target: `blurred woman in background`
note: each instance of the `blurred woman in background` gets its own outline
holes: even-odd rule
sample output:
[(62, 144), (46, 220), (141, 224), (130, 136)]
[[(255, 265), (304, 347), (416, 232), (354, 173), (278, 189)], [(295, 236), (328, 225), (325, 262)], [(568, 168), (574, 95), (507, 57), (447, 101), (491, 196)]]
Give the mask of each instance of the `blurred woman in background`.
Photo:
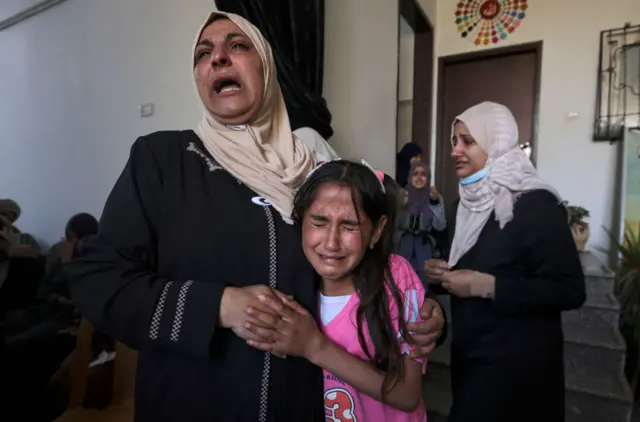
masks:
[(430, 184), (430, 169), (424, 162), (416, 162), (411, 167), (408, 184), (405, 189), (406, 193), (406, 203), (399, 213), (397, 226), (400, 233), (399, 238), (397, 253), (409, 261), (427, 289), (427, 284), (424, 274), (424, 266), (427, 260), (431, 259), (434, 253), (435, 246), (435, 240), (430, 236), (431, 230), (441, 231), (446, 228), (446, 221), (444, 203), (437, 189)]

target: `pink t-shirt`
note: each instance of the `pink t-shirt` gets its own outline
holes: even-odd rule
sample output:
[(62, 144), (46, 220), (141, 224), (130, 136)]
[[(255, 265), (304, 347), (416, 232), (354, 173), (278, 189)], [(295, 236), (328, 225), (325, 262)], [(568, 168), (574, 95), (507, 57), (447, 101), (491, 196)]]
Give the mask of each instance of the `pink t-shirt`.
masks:
[[(346, 384), (325, 369), (324, 374), (324, 402), (326, 422), (425, 422), (427, 418), (423, 402), (411, 413), (407, 413), (380, 402), (358, 391), (354, 388)], [(323, 332), (334, 342), (340, 345), (353, 355), (363, 359), (368, 359), (358, 340), (357, 321), (357, 311), (360, 301), (358, 295), (354, 292), (343, 307), (328, 323), (323, 324)], [(425, 293), (424, 287), (413, 269), (405, 259), (397, 255), (392, 255), (390, 259), (390, 265), (393, 278), (404, 298), (404, 315), (407, 322), (420, 321), (419, 311), (424, 301)], [(398, 309), (389, 291), (389, 298), (390, 314), (397, 332), (398, 330)], [(364, 338), (370, 351), (375, 350), (365, 321), (363, 327)], [(398, 336), (403, 353), (410, 354), (411, 346), (405, 343), (398, 332)]]

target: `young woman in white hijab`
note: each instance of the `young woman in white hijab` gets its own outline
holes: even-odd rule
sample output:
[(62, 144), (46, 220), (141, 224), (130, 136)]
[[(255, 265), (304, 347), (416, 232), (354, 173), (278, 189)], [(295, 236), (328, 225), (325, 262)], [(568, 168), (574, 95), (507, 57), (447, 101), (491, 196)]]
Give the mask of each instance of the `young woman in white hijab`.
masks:
[(501, 104), (483, 102), (467, 110), (455, 119), (452, 129), (452, 155), (460, 181), (460, 197), (450, 229), (450, 248), (447, 261), (432, 259), (425, 266), (426, 277), (451, 294), (453, 334), (452, 358), (453, 405), (448, 422), (539, 422), (559, 422), (564, 420), (564, 393), (562, 311), (580, 307), (585, 300), (585, 284), (579, 257), (567, 223), (567, 215), (557, 191), (539, 178), (530, 160), (519, 147), (517, 124), (511, 112)]
[[(128, 163), (109, 196), (100, 223), (100, 233), (83, 248), (82, 256), (69, 266), (72, 296), (84, 316), (102, 332), (140, 352), (136, 383), (135, 422), (230, 421), (324, 421), (322, 370), (302, 359), (277, 357), (247, 346), (247, 340), (269, 341), (246, 330), (247, 320), (272, 332), (280, 326), (280, 318), (258, 299), (263, 296), (275, 297), (275, 290), (291, 296), (308, 310), (318, 310), (318, 292), (314, 271), (302, 253), (300, 227), (291, 222), (294, 193), (316, 164), (311, 151), (292, 134), (270, 46), (255, 26), (238, 15), (213, 12), (198, 30), (188, 65), (205, 112), (195, 130), (157, 132), (138, 139), (132, 147)], [(419, 323), (414, 336), (420, 356), (428, 354), (442, 330), (442, 313)], [(258, 321), (251, 309), (262, 309), (268, 316)], [(427, 299), (421, 312), (431, 312), (435, 303)]]

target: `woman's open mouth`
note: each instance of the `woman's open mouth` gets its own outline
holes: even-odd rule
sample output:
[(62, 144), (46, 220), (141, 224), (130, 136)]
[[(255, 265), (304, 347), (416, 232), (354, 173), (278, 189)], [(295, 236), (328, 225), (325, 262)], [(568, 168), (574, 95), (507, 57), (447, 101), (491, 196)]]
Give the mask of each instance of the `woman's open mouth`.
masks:
[(232, 95), (239, 91), (242, 87), (240, 83), (235, 79), (231, 77), (224, 77), (226, 78), (221, 78), (215, 81), (213, 87), (216, 95), (225, 96)]

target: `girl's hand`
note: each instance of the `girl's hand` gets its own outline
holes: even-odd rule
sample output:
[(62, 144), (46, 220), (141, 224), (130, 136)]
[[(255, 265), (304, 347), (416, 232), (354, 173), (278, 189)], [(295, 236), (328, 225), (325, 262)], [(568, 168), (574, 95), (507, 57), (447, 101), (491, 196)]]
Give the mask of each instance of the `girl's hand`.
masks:
[(247, 320), (246, 309), (250, 307), (261, 307), (266, 312), (262, 314), (262, 319), (254, 322), (265, 328), (275, 328), (276, 321), (279, 321), (279, 316), (272, 312), (256, 298), (260, 295), (271, 295), (275, 296), (271, 288), (265, 285), (254, 285), (240, 288), (236, 287), (228, 287), (224, 289), (222, 295), (218, 322), (220, 326), (231, 329), (236, 335), (245, 340), (261, 340), (245, 328), (245, 321)]
[[(312, 354), (320, 350), (326, 338), (319, 329), (312, 315), (305, 309), (289, 297), (277, 292), (279, 298), (275, 299), (271, 296), (262, 295), (257, 298), (281, 317), (276, 326), (275, 330), (265, 329), (249, 321), (245, 323), (245, 329), (266, 340), (262, 341), (248, 340), (250, 346), (278, 355), (287, 355), (298, 356), (310, 359)], [(261, 319), (262, 311), (249, 306), (247, 313), (257, 320)]]
[(423, 373), (426, 373), (426, 361), (435, 348), (438, 340), (442, 334), (445, 323), (444, 314), (439, 303), (432, 299), (426, 298), (420, 310), (421, 322), (407, 323), (407, 329), (410, 333), (411, 339), (415, 345), (415, 350), (412, 354), (411, 358), (424, 358), (425, 362), (422, 369)]

